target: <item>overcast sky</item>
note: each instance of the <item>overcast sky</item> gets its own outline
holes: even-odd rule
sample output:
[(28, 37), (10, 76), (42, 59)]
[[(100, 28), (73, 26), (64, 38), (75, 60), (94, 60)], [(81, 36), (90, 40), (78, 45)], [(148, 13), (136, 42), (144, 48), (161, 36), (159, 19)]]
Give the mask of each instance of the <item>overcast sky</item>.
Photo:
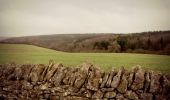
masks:
[(79, 33), (121, 33), (140, 32), (144, 31), (163, 30), (170, 30), (170, 0), (0, 0), (0, 36), (14, 36), (37, 35), (44, 34)]

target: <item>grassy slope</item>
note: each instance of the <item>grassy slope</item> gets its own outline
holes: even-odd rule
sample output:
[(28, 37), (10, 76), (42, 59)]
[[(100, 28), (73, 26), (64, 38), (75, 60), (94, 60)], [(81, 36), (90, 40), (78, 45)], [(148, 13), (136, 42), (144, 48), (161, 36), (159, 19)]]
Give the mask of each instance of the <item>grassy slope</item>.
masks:
[(36, 64), (40, 63), (47, 64), (50, 59), (52, 59), (56, 62), (60, 62), (67, 66), (73, 66), (81, 64), (82, 62), (89, 61), (98, 65), (103, 69), (110, 69), (111, 67), (115, 67), (117, 68), (123, 66), (127, 67), (125, 68), (130, 68), (134, 66), (135, 65), (141, 65), (143, 68), (148, 69), (146, 68), (157, 70), (159, 70), (163, 72), (170, 72), (170, 56), (162, 55), (139, 54), (121, 53), (71, 53), (59, 52), (52, 50), (34, 46), (30, 45), (16, 44), (0, 44), (0, 63), (6, 63), (11, 61), (15, 61), (17, 63), (21, 64), (28, 63), (32, 63)]

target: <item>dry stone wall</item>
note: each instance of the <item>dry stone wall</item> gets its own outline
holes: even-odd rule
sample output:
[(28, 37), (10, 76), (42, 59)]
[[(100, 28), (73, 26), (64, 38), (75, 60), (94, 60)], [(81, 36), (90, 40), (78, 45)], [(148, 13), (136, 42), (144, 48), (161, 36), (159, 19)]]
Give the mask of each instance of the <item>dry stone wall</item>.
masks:
[(111, 70), (107, 72), (104, 72), (96, 67), (92, 64), (88, 63), (84, 63), (79, 67), (74, 68), (72, 67), (65, 67), (61, 64), (50, 63), (48, 66), (42, 64), (36, 65), (22, 65), (10, 64), (0, 65), (0, 99), (21, 100), (51, 100), (97, 100), (95, 99), (102, 100), (170, 100), (170, 75), (166, 74), (163, 74), (159, 72), (142, 70), (139, 66), (135, 67), (132, 71), (128, 71), (124, 68), (117, 70)]

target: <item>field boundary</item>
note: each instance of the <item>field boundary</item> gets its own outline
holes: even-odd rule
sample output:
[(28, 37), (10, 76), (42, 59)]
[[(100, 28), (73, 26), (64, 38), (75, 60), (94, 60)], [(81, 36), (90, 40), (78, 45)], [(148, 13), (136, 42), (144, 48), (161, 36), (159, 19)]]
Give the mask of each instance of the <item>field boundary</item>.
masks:
[(113, 69), (109, 71), (103, 71), (94, 65), (90, 63), (84, 63), (79, 66), (75, 68), (71, 67), (65, 67), (59, 63), (54, 64), (53, 62), (50, 62), (48, 66), (42, 64), (34, 65), (26, 64), (28, 65), (17, 65), (13, 63), (9, 64), (0, 65), (0, 77), (1, 81), (0, 86), (0, 99), (40, 99), (63, 100), (85, 100), (98, 99), (102, 99), (131, 100), (129, 99), (136, 100), (167, 100), (170, 96), (170, 74), (165, 74), (158, 72), (150, 70), (143, 70), (140, 66), (136, 66), (133, 70), (129, 71), (123, 68), (121, 69)]

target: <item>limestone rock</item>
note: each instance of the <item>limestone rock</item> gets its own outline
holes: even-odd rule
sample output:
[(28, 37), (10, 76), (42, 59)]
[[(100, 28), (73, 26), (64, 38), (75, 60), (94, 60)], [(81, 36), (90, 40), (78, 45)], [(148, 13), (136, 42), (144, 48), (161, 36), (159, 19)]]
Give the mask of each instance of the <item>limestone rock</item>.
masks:
[(130, 72), (129, 76), (128, 77), (128, 87), (131, 87), (133, 81), (134, 73), (135, 72)]
[(94, 66), (90, 63), (83, 63), (80, 67), (80, 71), (86, 73), (88, 73), (90, 68), (90, 67)]
[(24, 80), (22, 79), (29, 81), (29, 76), (32, 69), (32, 66), (30, 65), (23, 65), (21, 66), (17, 66), (14, 71), (14, 72), (10, 74), (12, 75), (9, 75), (8, 79), (11, 79), (16, 80), (14, 79), (20, 80)]
[(160, 83), (161, 73), (157, 72), (151, 71), (151, 79), (149, 92), (154, 93), (158, 93), (159, 92), (161, 87), (160, 88)]
[(111, 85), (112, 88), (117, 88), (120, 82), (121, 74), (122, 74), (122, 70), (119, 70), (116, 75), (115, 77), (114, 75)]
[(69, 94), (73, 94), (79, 91), (79, 89), (75, 87), (71, 86), (70, 86), (64, 90), (71, 93)]
[(101, 88), (101, 91), (104, 92), (110, 92), (114, 90), (116, 88)]
[(74, 86), (78, 88), (81, 88), (83, 84), (84, 84), (88, 74), (88, 71), (83, 72), (82, 70), (81, 70), (77, 72), (75, 76), (76, 76), (76, 77), (75, 81)]
[(100, 88), (106, 87), (105, 86), (105, 85), (108, 79), (109, 75), (109, 73), (107, 72), (105, 72), (102, 79), (102, 84), (101, 82)]
[(150, 93), (143, 93), (141, 94), (140, 95), (140, 99), (143, 100), (153, 100), (153, 95)]
[(122, 78), (118, 87), (117, 86), (117, 90), (121, 93), (125, 93), (127, 90), (128, 81), (127, 80), (127, 76), (124, 74), (122, 77)]
[(74, 70), (71, 70), (72, 74), (68, 77), (65, 78), (65, 82), (66, 84), (68, 80), (68, 84), (77, 88), (81, 88), (81, 87), (84, 83), (88, 75), (89, 68), (93, 65), (89, 63), (82, 63), (84, 64), (80, 65), (80, 68), (74, 68)]
[(78, 88), (81, 88), (85, 81), (87, 77), (87, 75), (83, 74), (78, 74), (76, 75), (77, 77), (75, 81), (74, 86)]
[[(155, 100), (169, 100), (170, 98), (169, 98), (166, 96), (162, 94), (159, 94), (155, 96)], [(150, 100), (152, 100), (151, 98)]]
[(48, 66), (44, 68), (44, 69), (41, 75), (40, 80), (40, 81), (44, 81), (47, 80), (43, 78), (45, 78), (47, 73), (51, 68), (54, 64), (53, 61), (50, 61)]
[(162, 74), (158, 72), (152, 71), (144, 71), (139, 68), (135, 68), (134, 71), (130, 72), (124, 69), (120, 70), (116, 73), (115, 71), (111, 71), (107, 73), (104, 73), (100, 70), (89, 63), (85, 63), (80, 66), (82, 67), (63, 67), (62, 65), (58, 65), (50, 62), (50, 65), (46, 67), (43, 65), (21, 65), (12, 64), (0, 65), (0, 81), (1, 79), (0, 86), (0, 99), (14, 99), (29, 100), (33, 99), (38, 100), (44, 100), (48, 99), (53, 100), (57, 99), (62, 100), (120, 100), (168, 100), (170, 97), (170, 74)]
[(45, 81), (49, 81), (51, 78), (56, 72), (58, 67), (63, 66), (63, 65), (59, 63), (60, 64), (53, 64), (55, 65), (51, 64), (47, 70), (47, 72), (44, 78)]
[(14, 72), (15, 74), (15, 78), (18, 80), (22, 79), (24, 74), (23, 72), (25, 72), (20, 68), (22, 67), (16, 67)]
[(30, 74), (30, 78), (32, 82), (36, 82), (39, 81), (41, 75), (45, 67), (44, 65), (40, 64), (34, 67), (33, 68)]
[(24, 81), (22, 83), (22, 88), (26, 90), (30, 90), (33, 89), (33, 86), (30, 82)]
[(75, 74), (75, 78), (74, 87), (79, 88), (81, 88), (84, 83), (85, 83), (86, 79), (88, 76), (89, 70), (91, 66), (92, 68), (92, 64), (90, 63), (84, 63), (80, 66), (80, 70), (79, 68), (78, 70)]
[(165, 94), (170, 94), (170, 80), (168, 80), (168, 78), (164, 75), (163, 75), (162, 80), (162, 84), (163, 90), (161, 91)]
[(93, 92), (89, 90), (85, 90), (85, 92), (83, 94), (86, 96), (84, 97), (91, 98), (93, 94)]
[(150, 83), (151, 80), (150, 79), (150, 72), (148, 71), (146, 71), (145, 75), (145, 79), (144, 90), (146, 93), (149, 89)]
[(116, 92), (112, 91), (113, 92), (106, 92), (104, 95), (105, 98), (112, 98), (116, 97)]
[(33, 67), (33, 65), (24, 65), (22, 66), (21, 67), (22, 71), (23, 75), (22, 73), (23, 76), (21, 77), (25, 78), (23, 79), (29, 81), (29, 76)]
[(97, 91), (93, 94), (92, 99), (102, 99), (103, 98), (103, 94), (105, 94), (99, 90)]
[(4, 76), (3, 75), (3, 71), (5, 70), (5, 66), (1, 65), (0, 66), (0, 77)]
[(60, 100), (60, 97), (55, 95), (51, 95), (53, 96), (50, 96), (50, 100)]
[(73, 86), (77, 76), (77, 73), (79, 73), (78, 70), (78, 68), (74, 68), (74, 69), (68, 81), (68, 84), (72, 86)]
[(62, 100), (90, 100), (87, 98), (76, 96), (69, 96), (67, 97), (62, 98), (64, 99), (59, 98)]
[(60, 85), (60, 84), (65, 76), (65, 72), (66, 74), (65, 69), (65, 68), (61, 66), (57, 68), (59, 69), (57, 71), (51, 79), (51, 80), (54, 84), (56, 86)]
[(114, 70), (111, 71), (106, 83), (106, 87), (111, 87), (111, 85), (112, 79), (115, 74)]
[(144, 75), (144, 71), (142, 70), (140, 66), (139, 66), (135, 68), (135, 78), (131, 87), (134, 91), (135, 89), (135, 91), (143, 88), (145, 79)]
[(44, 83), (46, 84), (41, 84), (39, 87), (40, 90), (47, 90), (48, 88), (48, 83)]
[(73, 68), (68, 68), (64, 71), (66, 71), (66, 74), (63, 80), (63, 82), (65, 85), (69, 85), (69, 78), (70, 80), (72, 73), (76, 70)]
[(139, 100), (138, 96), (135, 92), (131, 91), (127, 91), (124, 96), (129, 99), (134, 100)]
[(125, 100), (126, 99), (122, 94), (118, 93), (116, 96), (116, 100)]
[(88, 76), (87, 87), (86, 85), (87, 89), (91, 90), (96, 91), (97, 91), (99, 87), (99, 83), (100, 79), (102, 76), (102, 75), (99, 69), (95, 68), (96, 67), (91, 67), (92, 72), (91, 70), (89, 73), (89, 78)]
[(6, 77), (4, 78), (8, 78), (8, 76), (10, 76), (14, 71), (16, 67), (16, 64), (7, 64), (9, 65), (4, 65), (4, 68), (2, 68), (2, 72), (1, 76)]
[(66, 92), (64, 91), (66, 90), (61, 87), (53, 87), (51, 90), (52, 93), (60, 92), (61, 93)]

